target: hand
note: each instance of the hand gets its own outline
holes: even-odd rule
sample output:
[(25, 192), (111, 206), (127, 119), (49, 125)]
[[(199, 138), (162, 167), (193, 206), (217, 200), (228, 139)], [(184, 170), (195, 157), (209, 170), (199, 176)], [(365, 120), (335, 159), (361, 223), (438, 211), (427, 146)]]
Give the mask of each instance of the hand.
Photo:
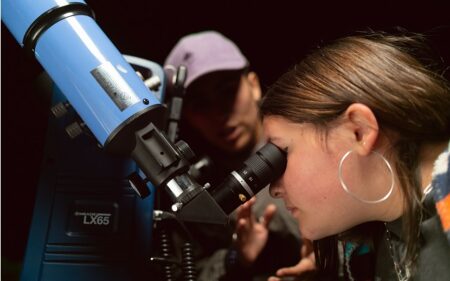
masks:
[(235, 240), (236, 245), (239, 255), (239, 260), (243, 266), (250, 266), (256, 259), (263, 249), (267, 242), (269, 233), (268, 227), (276, 211), (276, 206), (270, 203), (266, 208), (263, 216), (258, 219), (255, 216), (252, 211), (252, 206), (256, 203), (256, 198), (254, 197), (239, 207), (237, 211), (237, 222), (235, 231), (236, 235)]
[(315, 262), (315, 258), (312, 241), (306, 239), (302, 239), (301, 254), (301, 259), (298, 264), (291, 267), (282, 268), (276, 271), (276, 276), (269, 277), (268, 281), (280, 281), (282, 277), (293, 276), (299, 276), (307, 272), (314, 271), (316, 268)]

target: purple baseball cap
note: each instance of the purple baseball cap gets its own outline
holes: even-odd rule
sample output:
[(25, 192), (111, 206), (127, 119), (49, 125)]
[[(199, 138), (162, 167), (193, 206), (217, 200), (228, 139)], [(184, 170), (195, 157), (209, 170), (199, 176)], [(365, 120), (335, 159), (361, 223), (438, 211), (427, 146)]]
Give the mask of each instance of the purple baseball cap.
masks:
[(217, 71), (230, 70), (237, 70), (242, 69), (248, 66), (248, 62), (235, 43), (221, 34), (215, 31), (206, 31), (195, 33), (185, 36), (179, 40), (166, 59), (164, 68), (174, 67), (175, 69), (182, 65), (187, 66), (187, 78), (185, 82), (185, 87), (187, 87), (196, 79), (206, 74)]

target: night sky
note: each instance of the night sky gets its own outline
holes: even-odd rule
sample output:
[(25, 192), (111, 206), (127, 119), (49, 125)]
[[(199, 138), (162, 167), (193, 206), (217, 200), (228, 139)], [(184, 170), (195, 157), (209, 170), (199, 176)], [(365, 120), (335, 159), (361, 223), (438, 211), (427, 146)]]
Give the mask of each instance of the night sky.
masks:
[[(428, 34), (447, 65), (450, 65), (450, 4), (444, 4), (445, 1), (419, 1), (423, 3), (393, 4), (389, 1), (361, 1), (353, 3), (328, 5), (323, 1), (316, 1), (314, 5), (301, 1), (206, 1), (202, 4), (197, 1), (147, 1), (86, 1), (95, 13), (97, 22), (114, 44), (122, 53), (137, 56), (162, 64), (172, 47), (181, 36), (193, 32), (212, 29), (218, 30), (237, 43), (251, 63), (251, 68), (258, 73), (264, 90), (309, 51), (330, 40), (362, 30), (393, 30), (397, 25), (412, 31)], [(1, 34), (1, 86), (2, 170), (1, 174), (2, 192), (2, 256), (14, 261), (22, 261), (32, 213), (43, 153), (48, 114), (48, 108), (44, 99), (33, 92), (31, 85), (42, 69), (35, 60), (27, 57), (2, 23)], [(305, 4), (291, 4), (295, 2), (304, 2)]]

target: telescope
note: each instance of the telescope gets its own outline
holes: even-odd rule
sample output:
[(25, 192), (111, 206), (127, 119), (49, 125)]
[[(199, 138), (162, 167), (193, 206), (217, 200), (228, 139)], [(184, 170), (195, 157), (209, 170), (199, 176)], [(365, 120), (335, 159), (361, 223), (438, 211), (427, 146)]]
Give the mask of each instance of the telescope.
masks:
[[(24, 268), (30, 269), (30, 275), (44, 277), (59, 271), (66, 280), (70, 280), (70, 270), (76, 267), (69, 266), (68, 260), (75, 261), (79, 264), (105, 257), (113, 258), (107, 248), (111, 245), (117, 245), (116, 235), (121, 232), (127, 214), (122, 205), (132, 213), (143, 208), (147, 212), (152, 209), (153, 202), (145, 201), (157, 190), (164, 190), (171, 200), (171, 211), (179, 220), (205, 223), (226, 224), (230, 213), (284, 173), (286, 163), (285, 153), (273, 144), (267, 143), (227, 177), (218, 186), (200, 185), (189, 173), (194, 155), (188, 144), (181, 140), (175, 142), (164, 133), (169, 118), (167, 107), (162, 102), (169, 80), (160, 65), (149, 61), (146, 65), (148, 72), (144, 80), (136, 72), (132, 65), (139, 62), (126, 57), (119, 51), (95, 22), (93, 13), (84, 1), (58, 0), (3, 0), (2, 5), (2, 20), (11, 33), (27, 54), (37, 60), (45, 70), (60, 94), (52, 109), (53, 114), (60, 118), (72, 110), (73, 122), (65, 127), (65, 132), (73, 139), (80, 135), (90, 135), (96, 144), (95, 149), (76, 142), (60, 144), (54, 153), (65, 153), (75, 158), (83, 156), (86, 163), (78, 166), (71, 162), (47, 170), (45, 176), (59, 174), (51, 181), (53, 190), (48, 199), (38, 196), (35, 212), (36, 217), (45, 213), (48, 218), (46, 223), (33, 219), (32, 231), (39, 228), (39, 235), (30, 235), (29, 245), (33, 240), (35, 252), (32, 258), (26, 258)], [(83, 170), (89, 177), (60, 175), (62, 170), (67, 167), (72, 171)], [(144, 233), (139, 234), (142, 241), (151, 239), (151, 218)], [(94, 243), (77, 248), (73, 246), (84, 242), (90, 234), (95, 234)], [(70, 199), (77, 188), (90, 194)], [(134, 190), (142, 202), (132, 201), (128, 190)], [(121, 276), (117, 268), (110, 267), (113, 277)], [(117, 192), (116, 186), (126, 190), (122, 195)], [(108, 176), (118, 180), (113, 184), (109, 184)], [(74, 143), (77, 151), (69, 151)], [(34, 258), (43, 260), (43, 267)], [(101, 179), (101, 183), (95, 178), (96, 173)], [(124, 178), (128, 184), (121, 184)], [(98, 201), (103, 196), (108, 199)]]

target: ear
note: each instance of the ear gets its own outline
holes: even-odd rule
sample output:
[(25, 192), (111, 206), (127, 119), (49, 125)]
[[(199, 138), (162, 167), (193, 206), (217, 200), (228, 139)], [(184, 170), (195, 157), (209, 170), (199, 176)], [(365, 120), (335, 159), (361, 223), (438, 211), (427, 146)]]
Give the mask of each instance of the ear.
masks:
[(346, 120), (348, 120), (352, 131), (355, 142), (352, 150), (363, 156), (370, 154), (372, 150), (374, 150), (379, 133), (379, 129), (377, 120), (374, 114), (371, 109), (367, 106), (363, 104), (358, 103), (354, 103), (348, 107), (344, 114)]
[(261, 94), (261, 89), (258, 76), (255, 72), (252, 71), (247, 74), (247, 79), (251, 88), (252, 94), (255, 101), (259, 101), (261, 98), (262, 92)]

